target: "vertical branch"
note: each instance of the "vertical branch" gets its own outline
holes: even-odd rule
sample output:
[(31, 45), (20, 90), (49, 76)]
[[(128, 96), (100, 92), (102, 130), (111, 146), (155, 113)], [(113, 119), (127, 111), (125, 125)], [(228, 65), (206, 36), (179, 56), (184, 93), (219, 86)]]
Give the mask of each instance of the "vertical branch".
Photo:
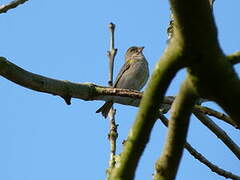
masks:
[[(170, 9), (170, 14), (171, 12), (170, 17), (169, 25), (167, 29), (168, 39), (167, 41), (169, 42), (172, 38), (174, 34), (174, 27), (173, 29), (174, 25), (174, 20), (171, 8)], [(209, 0), (210, 6), (213, 10), (213, 5), (215, 1), (216, 0)]]
[[(115, 121), (115, 116), (116, 110), (112, 107), (108, 115), (109, 119), (110, 126), (109, 129), (108, 137), (110, 144), (110, 152), (109, 167), (107, 171), (107, 179), (109, 179), (109, 174), (110, 176), (111, 172), (115, 166), (116, 162), (115, 156), (116, 154), (116, 142), (118, 135), (117, 130), (117, 126), (118, 126)], [(113, 77), (114, 61), (117, 51), (118, 50), (114, 48), (114, 38), (115, 24), (111, 23), (108, 25), (110, 32), (110, 47), (108, 52), (109, 64), (109, 71), (108, 84), (111, 88), (113, 85)]]
[(109, 86), (113, 86), (113, 73), (114, 65), (114, 61), (117, 51), (118, 50), (114, 48), (114, 36), (115, 28), (115, 24), (111, 23), (108, 25), (110, 32), (110, 47), (108, 52), (109, 64), (109, 77), (108, 84)]
[(168, 133), (166, 141), (163, 152), (161, 156), (156, 163), (156, 173), (154, 176), (154, 180), (171, 180), (175, 178), (182, 155), (183, 150), (186, 140), (191, 112), (197, 98), (195, 93), (190, 82), (189, 81), (188, 77), (181, 87), (180, 91), (173, 104), (172, 108), (171, 119), (169, 125)]

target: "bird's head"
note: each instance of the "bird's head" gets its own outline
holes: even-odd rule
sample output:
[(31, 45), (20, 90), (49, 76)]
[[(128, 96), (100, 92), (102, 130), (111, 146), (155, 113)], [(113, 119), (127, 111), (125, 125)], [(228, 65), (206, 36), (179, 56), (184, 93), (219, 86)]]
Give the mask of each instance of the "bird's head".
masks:
[(140, 58), (144, 56), (143, 53), (143, 51), (144, 47), (141, 47), (133, 46), (131, 47), (127, 50), (127, 51), (125, 55), (125, 59), (127, 60), (135, 58), (139, 58), (140, 56)]

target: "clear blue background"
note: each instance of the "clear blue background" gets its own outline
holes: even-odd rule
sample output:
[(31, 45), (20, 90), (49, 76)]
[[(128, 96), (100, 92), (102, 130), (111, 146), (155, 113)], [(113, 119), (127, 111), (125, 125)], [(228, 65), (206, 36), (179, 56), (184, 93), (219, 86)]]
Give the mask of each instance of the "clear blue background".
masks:
[[(5, 14), (0, 14), (1, 36), (0, 55), (6, 57), (12, 62), (29, 71), (49, 77), (76, 82), (90, 82), (102, 85), (107, 85), (108, 63), (106, 53), (109, 48), (109, 32), (107, 27), (109, 22), (114, 22), (116, 26), (116, 45), (118, 52), (116, 59), (115, 75), (123, 63), (123, 55), (128, 47), (134, 45), (146, 46), (144, 52), (149, 62), (151, 72), (166, 46), (166, 31), (169, 20), (169, 6), (168, 1), (142, 1), (132, 0), (112, 1), (108, 0), (102, 1), (93, 0), (85, 1), (71, 0), (67, 1), (29, 0), (28, 2)], [(95, 110), (104, 103), (99, 101), (91, 101), (87, 102), (77, 99), (72, 99), (72, 105), (67, 106), (62, 98), (29, 90), (0, 77), (0, 108), (1, 112), (0, 127), (0, 180), (67, 180), (87, 179), (94, 180), (105, 179), (105, 171), (108, 165), (109, 147), (107, 137), (109, 122), (102, 118), (99, 114), (95, 114)], [(212, 162), (223, 168), (239, 175), (240, 169), (239, 161), (223, 144), (220, 140), (196, 119), (192, 119), (187, 140)], [(225, 1), (217, 0), (214, 12), (218, 28), (220, 43), (225, 53), (231, 53), (240, 50), (240, 31), (239, 14), (240, 0)], [(136, 179), (141, 180), (151, 179), (151, 175), (154, 171), (154, 164), (161, 152), (166, 133), (166, 129), (161, 123), (157, 122), (148, 145), (137, 169)], [(185, 151), (177, 177), (178, 180), (193, 179), (198, 180), (207, 179), (214, 180), (225, 179), (215, 174), (205, 166), (193, 158), (188, 152)], [(125, 139), (134, 120), (138, 108), (120, 105), (115, 105), (117, 112), (116, 118), (119, 125), (118, 154), (122, 148), (121, 142)], [(180, 84), (184, 78), (184, 71), (181, 71), (175, 79), (168, 91), (167, 95), (176, 95)], [(239, 131), (219, 121), (215, 120), (239, 145), (240, 140)], [(212, 107), (221, 110), (212, 103), (207, 103)], [(235, 66), (237, 71), (240, 72), (238, 66)], [(3, 0), (3, 4), (9, 1)]]

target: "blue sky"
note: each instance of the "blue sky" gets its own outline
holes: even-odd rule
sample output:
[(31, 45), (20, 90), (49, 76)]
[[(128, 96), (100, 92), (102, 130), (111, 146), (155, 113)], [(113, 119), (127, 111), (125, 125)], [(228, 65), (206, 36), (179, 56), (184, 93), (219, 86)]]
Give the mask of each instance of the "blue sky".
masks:
[[(149, 62), (151, 72), (166, 46), (166, 30), (169, 19), (169, 6), (168, 1), (128, 1), (124, 0), (115, 2), (109, 0), (101, 1), (81, 1), (73, 0), (65, 1), (29, 0), (28, 2), (5, 14), (0, 14), (1, 36), (0, 54), (19, 66), (29, 71), (49, 77), (76, 82), (90, 82), (102, 85), (107, 85), (108, 63), (106, 53), (109, 47), (109, 32), (107, 26), (109, 22), (114, 22), (116, 26), (116, 46), (118, 50), (115, 66), (115, 75), (123, 63), (123, 55), (128, 47), (134, 45), (146, 46), (144, 52)], [(105, 178), (105, 171), (108, 165), (109, 145), (107, 140), (108, 126), (108, 121), (102, 118), (99, 114), (95, 114), (96, 109), (104, 103), (97, 101), (88, 102), (76, 99), (72, 99), (72, 105), (67, 106), (61, 98), (47, 94), (36, 92), (19, 86), (5, 79), (0, 76), (0, 107), (1, 111), (0, 130), (0, 179), (9, 180), (43, 180), (87, 179), (96, 180)], [(187, 140), (212, 162), (225, 169), (239, 174), (240, 161), (204, 126), (196, 119), (192, 118)], [(240, 38), (238, 34), (240, 30), (239, 17), (240, 0), (223, 1), (216, 0), (214, 12), (218, 29), (220, 43), (225, 53), (231, 53), (240, 50)], [(167, 129), (159, 122), (155, 126), (150, 141), (137, 169), (136, 179), (141, 180), (151, 179), (151, 175), (154, 170), (154, 163), (161, 153)], [(213, 180), (226, 179), (216, 175), (206, 167), (196, 160), (185, 151), (177, 177), (178, 180), (195, 179), (208, 179)], [(137, 108), (120, 105), (115, 105), (117, 112), (116, 118), (119, 125), (118, 152), (121, 152), (121, 142), (125, 139), (134, 120)], [(176, 95), (184, 76), (184, 71), (180, 71), (168, 90), (167, 95)], [(240, 146), (239, 131), (219, 121), (215, 120)], [(221, 109), (212, 103), (206, 103), (211, 107), (221, 111)], [(240, 72), (238, 65), (235, 70)], [(2, 0), (3, 4), (9, 1)]]

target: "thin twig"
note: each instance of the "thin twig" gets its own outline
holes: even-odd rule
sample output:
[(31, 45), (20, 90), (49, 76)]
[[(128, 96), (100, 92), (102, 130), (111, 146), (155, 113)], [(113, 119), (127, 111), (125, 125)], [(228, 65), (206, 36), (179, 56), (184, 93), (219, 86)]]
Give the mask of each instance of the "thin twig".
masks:
[[(109, 179), (111, 173), (115, 166), (116, 162), (115, 156), (116, 154), (116, 141), (118, 136), (117, 127), (118, 126), (115, 121), (115, 116), (116, 110), (112, 107), (108, 115), (110, 124), (108, 137), (110, 144), (110, 153), (109, 166), (107, 172), (107, 179)], [(108, 83), (110, 87), (113, 87), (113, 77), (114, 61), (117, 51), (118, 50), (114, 48), (114, 40), (115, 24), (111, 23), (108, 25), (110, 32), (110, 48), (108, 52), (109, 64), (109, 78)]]
[(235, 155), (240, 161), (240, 149), (236, 143), (228, 136), (226, 132), (222, 129), (207, 116), (205, 114), (198, 112), (194, 111), (194, 113), (193, 114), (206, 126), (224, 143)]
[(116, 50), (114, 44), (115, 44), (114, 40), (115, 24), (111, 23), (108, 25), (110, 32), (110, 47), (108, 52), (109, 64), (109, 79), (108, 83), (110, 87), (111, 86), (113, 85), (113, 76), (114, 62), (117, 51), (117, 48)]
[[(212, 116), (221, 120), (231, 125), (237, 129), (240, 129), (240, 127), (234, 123), (230, 117), (225, 114), (214, 110), (208, 107), (203, 106), (199, 105), (195, 105), (193, 108), (194, 111), (196, 111)], [(169, 96), (172, 98), (167, 98), (167, 99), (165, 98), (163, 103), (166, 104), (172, 105), (173, 101), (174, 101), (175, 97)], [(200, 99), (199, 102), (202, 103), (207, 101), (209, 100), (204, 99)]]
[(214, 172), (221, 176), (225, 177), (226, 178), (230, 178), (234, 180), (240, 180), (240, 176), (238, 176), (228, 171), (226, 171), (220, 168), (209, 161), (201, 154), (194, 149), (188, 142), (187, 144), (186, 142), (185, 147), (191, 155), (192, 155), (202, 163), (204, 164), (212, 170), (212, 172)]
[(5, 13), (9, 10), (15, 8), (19, 5), (24, 3), (29, 0), (15, 0), (7, 4), (3, 5), (0, 6), (0, 13)]
[[(208, 160), (201, 154), (196, 150), (187, 142), (186, 141), (185, 146), (186, 150), (195, 158), (200, 161), (200, 162), (204, 164), (214, 172), (221, 176), (225, 177), (226, 178), (230, 178), (234, 180), (240, 180), (240, 177), (230, 172), (224, 170), (215, 165)], [(168, 127), (168, 119), (161, 113), (159, 113), (159, 118), (166, 127)]]
[(115, 109), (110, 110), (112, 111), (109, 116), (110, 127), (109, 128), (108, 138), (110, 143), (110, 151), (109, 166), (107, 170), (107, 178), (108, 180), (110, 173), (111, 175), (111, 172), (115, 166), (116, 162), (116, 157), (115, 159), (116, 153), (116, 142), (118, 135), (117, 129), (118, 125), (115, 122), (115, 111), (116, 113)]
[(230, 117), (223, 113), (218, 112), (208, 107), (197, 105), (194, 106), (194, 110), (195, 110), (208, 115), (213, 116), (221, 120), (222, 120), (227, 123), (233, 126), (238, 129), (240, 128), (237, 124), (234, 123)]

